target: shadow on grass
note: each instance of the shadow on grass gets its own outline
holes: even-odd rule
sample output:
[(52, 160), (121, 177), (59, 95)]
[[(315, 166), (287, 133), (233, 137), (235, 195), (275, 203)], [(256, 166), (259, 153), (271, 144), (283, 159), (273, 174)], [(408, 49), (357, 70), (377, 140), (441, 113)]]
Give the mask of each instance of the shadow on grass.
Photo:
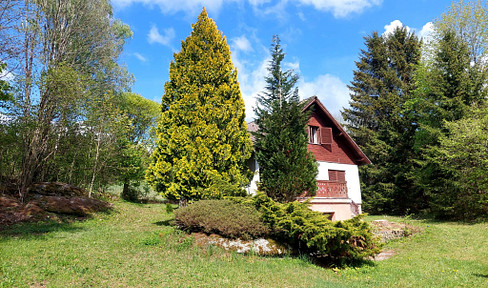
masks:
[(54, 232), (76, 232), (82, 230), (83, 228), (73, 225), (72, 221), (64, 221), (60, 223), (55, 221), (50, 221), (48, 222), (22, 223), (13, 225), (5, 229), (0, 231), (0, 242), (4, 239), (8, 237), (17, 237), (25, 239), (44, 239), (47, 234)]
[(473, 273), (473, 275), (481, 278), (488, 278), (488, 274)]
[(174, 219), (167, 219), (167, 220), (155, 222), (151, 224), (153, 224), (159, 226), (175, 226), (173, 225), (174, 223)]

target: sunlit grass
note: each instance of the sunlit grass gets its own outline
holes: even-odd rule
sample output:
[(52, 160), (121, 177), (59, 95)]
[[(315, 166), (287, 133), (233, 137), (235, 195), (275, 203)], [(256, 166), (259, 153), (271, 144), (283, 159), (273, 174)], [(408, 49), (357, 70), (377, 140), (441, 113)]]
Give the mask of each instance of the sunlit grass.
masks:
[[(384, 249), (395, 249), (396, 255), (389, 259), (355, 268), (327, 269), (315, 265), (305, 257), (261, 257), (253, 255), (246, 256), (224, 251), (214, 247), (197, 247), (192, 238), (168, 225), (172, 215), (166, 214), (164, 204), (133, 204), (125, 202), (115, 202), (113, 212), (106, 214), (97, 214), (91, 219), (78, 223), (22, 224), (0, 233), (0, 287), (27, 287), (44, 285), (48, 287), (479, 287), (488, 286), (488, 224), (466, 224), (412, 220), (404, 220), (422, 228), (422, 232), (406, 239), (389, 243)], [(405, 221), (401, 218), (388, 217), (388, 221)], [(384, 217), (369, 216), (368, 219), (380, 219)]]

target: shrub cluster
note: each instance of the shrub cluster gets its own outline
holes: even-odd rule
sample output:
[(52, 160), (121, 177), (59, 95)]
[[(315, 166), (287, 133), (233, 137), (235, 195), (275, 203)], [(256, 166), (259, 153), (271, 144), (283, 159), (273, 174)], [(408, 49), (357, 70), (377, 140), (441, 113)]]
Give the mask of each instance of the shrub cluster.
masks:
[(262, 236), (267, 234), (269, 230), (260, 220), (259, 213), (254, 207), (238, 203), (228, 200), (200, 200), (188, 206), (175, 210), (175, 219), (176, 225), (185, 230), (219, 234), (226, 237), (235, 238), (250, 239)]
[(324, 214), (310, 210), (306, 203), (293, 202), (282, 204), (276, 202), (264, 194), (259, 194), (251, 198), (232, 198), (233, 201), (246, 205), (252, 205), (260, 212), (262, 221), (269, 227), (271, 236), (290, 245), (301, 251), (306, 252), (325, 257), (332, 261), (341, 263), (348, 262), (360, 261), (379, 252), (381, 243), (375, 237), (369, 224), (362, 220), (362, 216), (357, 216), (349, 220), (332, 222)]
[(263, 236), (267, 236), (288, 244), (300, 251), (321, 257), (325, 257), (328, 261), (340, 264), (362, 261), (365, 257), (372, 256), (380, 251), (380, 241), (375, 237), (369, 224), (363, 220), (361, 215), (345, 221), (332, 221), (324, 214), (310, 210), (306, 203), (293, 202), (282, 204), (274, 201), (264, 194), (261, 193), (251, 198), (235, 197), (229, 197), (223, 200), (202, 200), (175, 211), (176, 224), (185, 230), (219, 234), (227, 237), (248, 239)]

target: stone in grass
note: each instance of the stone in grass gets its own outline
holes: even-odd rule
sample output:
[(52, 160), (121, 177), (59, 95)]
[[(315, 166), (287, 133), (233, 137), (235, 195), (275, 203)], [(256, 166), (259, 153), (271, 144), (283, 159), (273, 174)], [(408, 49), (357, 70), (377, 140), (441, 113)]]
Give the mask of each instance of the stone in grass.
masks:
[(41, 183), (37, 183), (30, 186), (28, 190), (28, 194), (37, 194), (49, 196), (69, 196), (73, 197), (76, 196), (81, 197), (89, 195), (85, 190), (79, 187), (65, 183), (57, 182), (43, 182)]
[(291, 248), (275, 241), (276, 240), (262, 238), (251, 240), (232, 239), (226, 238), (216, 234), (212, 234), (208, 235), (203, 233), (192, 233), (195, 239), (195, 243), (200, 246), (210, 245), (214, 245), (222, 248), (229, 251), (234, 251), (238, 253), (254, 253), (258, 255), (269, 256), (277, 256), (291, 253)]
[(91, 198), (83, 197), (75, 197), (55, 196), (35, 195), (35, 200), (31, 202), (46, 211), (58, 214), (66, 214), (80, 216), (86, 216), (94, 212), (103, 211), (108, 210), (112, 205), (110, 203)]

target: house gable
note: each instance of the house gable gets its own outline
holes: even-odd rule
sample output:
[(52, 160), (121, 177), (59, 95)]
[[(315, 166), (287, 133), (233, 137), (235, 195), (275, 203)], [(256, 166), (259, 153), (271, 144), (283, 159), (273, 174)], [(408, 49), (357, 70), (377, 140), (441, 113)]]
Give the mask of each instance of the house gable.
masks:
[[(354, 141), (333, 117), (316, 96), (305, 100), (305, 105), (302, 111), (310, 113), (309, 126), (316, 130), (318, 134), (315, 141), (312, 139), (308, 145), (308, 149), (313, 153), (317, 161), (321, 161), (345, 164), (361, 165), (370, 164), (371, 162)], [(308, 130), (310, 134), (313, 129), (310, 128)]]

